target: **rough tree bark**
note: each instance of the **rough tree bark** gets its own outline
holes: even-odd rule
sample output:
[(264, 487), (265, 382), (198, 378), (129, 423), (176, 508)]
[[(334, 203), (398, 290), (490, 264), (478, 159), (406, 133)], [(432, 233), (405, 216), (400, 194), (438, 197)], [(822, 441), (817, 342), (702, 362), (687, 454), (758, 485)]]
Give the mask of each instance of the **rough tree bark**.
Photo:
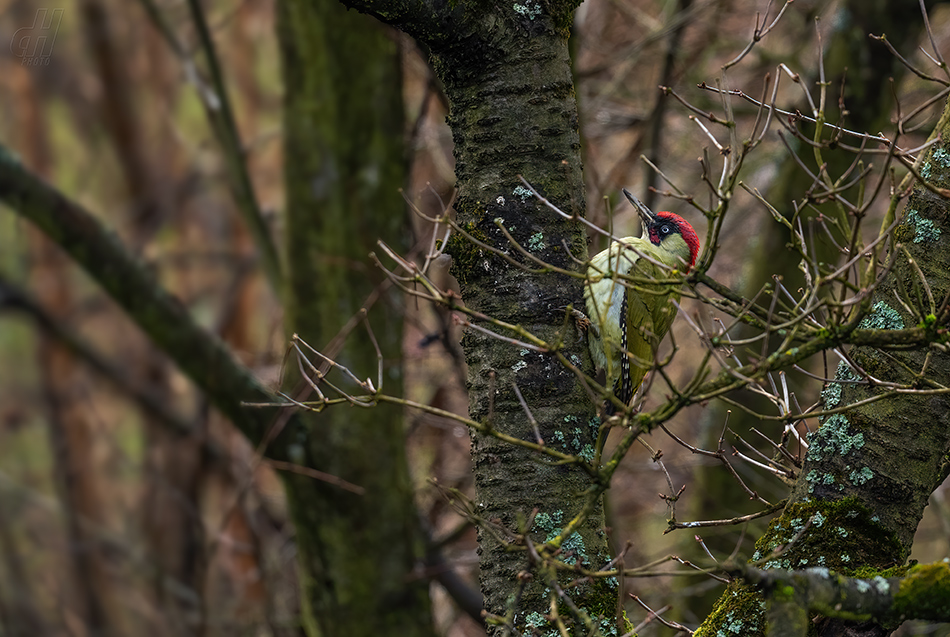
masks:
[[(410, 34), (428, 49), (451, 105), (449, 121), (454, 136), (458, 195), (455, 207), (459, 223), (471, 237), (508, 254), (516, 253), (505, 233), (536, 256), (565, 269), (577, 269), (574, 259), (586, 260), (586, 239), (581, 223), (567, 223), (542, 206), (519, 181), (519, 174), (561, 209), (583, 215), (585, 208), (576, 105), (567, 44), (575, 1), (491, 6), (465, 1), (456, 3), (422, 2), (399, 3), (345, 0), (344, 4), (370, 14)], [(473, 436), (478, 516), (483, 520), (479, 533), (481, 582), (487, 612), (523, 629), (526, 621), (541, 626), (540, 615), (551, 611), (544, 589), (551, 585), (550, 573), (533, 573), (525, 550), (514, 550), (498, 537), (499, 524), (515, 534), (528, 532), (534, 541), (547, 540), (578, 515), (595, 480), (579, 466), (547, 463), (533, 453), (484, 435)], [(511, 345), (481, 331), (469, 330), (462, 341), (469, 368), (470, 417), (504, 433), (532, 442), (536, 437), (513, 389), (516, 383), (540, 427), (540, 437), (559, 450), (592, 455), (598, 427), (592, 402), (574, 373), (558, 362), (553, 352)], [(582, 307), (581, 280), (522, 269), (458, 236), (449, 249), (465, 306), (521, 328), (552, 345), (556, 344), (583, 369), (590, 365), (584, 342), (565, 318), (566, 306)], [(596, 568), (609, 560), (601, 501), (597, 497), (576, 533), (561, 539), (562, 559)], [(614, 622), (618, 597), (614, 583), (601, 580), (583, 590), (572, 590), (575, 602), (596, 621)], [(517, 331), (497, 329), (506, 337), (519, 338)]]

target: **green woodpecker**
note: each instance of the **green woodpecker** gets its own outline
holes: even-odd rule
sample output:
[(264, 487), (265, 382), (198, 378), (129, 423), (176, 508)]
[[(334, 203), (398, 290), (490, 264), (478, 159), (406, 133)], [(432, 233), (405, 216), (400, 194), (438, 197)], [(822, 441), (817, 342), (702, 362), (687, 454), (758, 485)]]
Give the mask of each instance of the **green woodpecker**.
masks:
[[(647, 372), (652, 367), (658, 346), (673, 322), (677, 310), (673, 302), (681, 297), (678, 288), (668, 283), (649, 282), (659, 280), (669, 280), (671, 271), (688, 272), (695, 263), (700, 246), (698, 236), (690, 224), (680, 216), (669, 212), (654, 213), (624, 188), (623, 193), (636, 209), (642, 221), (642, 237), (623, 237), (592, 258), (588, 269), (585, 296), (586, 307), (592, 326), (589, 336), (589, 348), (596, 367), (605, 371), (606, 384), (620, 401), (629, 404)], [(615, 405), (609, 399), (604, 407), (608, 415), (615, 413)]]

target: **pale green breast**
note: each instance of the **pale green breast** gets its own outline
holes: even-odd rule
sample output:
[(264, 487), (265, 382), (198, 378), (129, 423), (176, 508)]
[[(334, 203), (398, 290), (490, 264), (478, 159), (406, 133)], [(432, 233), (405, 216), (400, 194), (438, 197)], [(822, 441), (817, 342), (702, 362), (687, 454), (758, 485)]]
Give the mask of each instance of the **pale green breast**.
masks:
[[(671, 300), (679, 298), (678, 288), (669, 284), (650, 283), (650, 280), (669, 279), (669, 272), (646, 259), (640, 258), (637, 252), (642, 252), (671, 267), (678, 266), (678, 256), (667, 251), (660, 250), (644, 239), (629, 237), (612, 244), (611, 248), (596, 255), (590, 263), (604, 274), (591, 274), (589, 283), (585, 287), (585, 299), (590, 319), (597, 327), (599, 335), (590, 335), (589, 342), (592, 357), (597, 367), (605, 370), (607, 386), (613, 388), (618, 398), (625, 402), (629, 401), (653, 363), (659, 343), (671, 325), (677, 311)], [(620, 312), (626, 295), (626, 323), (629, 329), (624, 333)], [(637, 281), (626, 281), (619, 277), (613, 277), (614, 273), (635, 277)], [(621, 356), (624, 349), (629, 353), (629, 357)]]

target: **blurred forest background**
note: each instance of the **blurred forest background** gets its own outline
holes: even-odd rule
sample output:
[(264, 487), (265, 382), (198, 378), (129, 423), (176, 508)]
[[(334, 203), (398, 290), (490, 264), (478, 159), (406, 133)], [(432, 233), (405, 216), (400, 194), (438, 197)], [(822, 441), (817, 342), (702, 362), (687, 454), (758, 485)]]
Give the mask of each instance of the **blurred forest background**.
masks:
[[(276, 470), (294, 470), (263, 459), (174, 366), (56, 246), (14, 214), (0, 214), (0, 635), (90, 635), (90, 621), (129, 635), (302, 635), (293, 527)], [(276, 388), (286, 359), (285, 311), (226, 184), (229, 168), (202, 106), (200, 35), (184, 1), (71, 0), (66, 3), (0, 0), (0, 140), (30, 168), (113, 227), (205, 328), (220, 335), (265, 384)], [(747, 44), (763, 2), (750, 0), (587, 0), (575, 14), (574, 58), (588, 192), (588, 218), (620, 235), (638, 232), (633, 212), (616, 197), (622, 186), (640, 194), (650, 206), (690, 215), (686, 205), (647, 190), (668, 188), (640, 158), (646, 156), (677, 185), (700, 180), (699, 154), (708, 141), (680, 104), (657, 88), (669, 85), (702, 110), (720, 99), (698, 87)], [(930, 63), (918, 47), (928, 41), (917, 3), (797, 0), (774, 32), (730, 78), (756, 98), (780, 62), (809, 83), (817, 76), (820, 49), (836, 96), (844, 85), (853, 128), (890, 134), (898, 102), (906, 109), (925, 102), (937, 90), (907, 70), (869, 33), (882, 34), (920, 68)], [(281, 247), (285, 208), (280, 59), (273, 0), (211, 0), (201, 3), (214, 41), (259, 207)], [(416, 506), (445, 561), (414, 573), (430, 583), (436, 630), (454, 637), (484, 634), (479, 624), (452, 602), (437, 579), (447, 568), (477, 588), (475, 533), (430, 480), (472, 494), (468, 430), (457, 422), (406, 410), (402, 415)], [(454, 181), (451, 134), (445, 124), (447, 105), (423, 53), (406, 35), (390, 31), (398, 47), (405, 119), (401, 128), (409, 172), (403, 195), (422, 211), (437, 215), (451, 199)], [(667, 529), (667, 478), (646, 447), (635, 447), (609, 493), (609, 531), (628, 568), (672, 554), (702, 560), (693, 531)], [(387, 369), (401, 369), (406, 396), (464, 415), (467, 405), (457, 331), (447, 313), (414, 301), (391, 299), (369, 310), (386, 321), (404, 321), (401, 358), (386, 361)], [(660, 450), (675, 489), (685, 484), (678, 519), (739, 516), (757, 509), (743, 494), (733, 499), (722, 466), (654, 434), (646, 442)], [(755, 279), (781, 271), (769, 221), (752, 197), (742, 193), (734, 205), (728, 242), (710, 273), (727, 284), (755, 289)], [(678, 621), (693, 627), (706, 615), (722, 584), (699, 575), (631, 580), (626, 587), (655, 609), (671, 604)], [(745, 181), (782, 202), (798, 196), (785, 146), (771, 135), (746, 169)], [(950, 551), (950, 512), (943, 487), (933, 495), (911, 557), (925, 562), (940, 559)], [(32, 26), (39, 8), (63, 10), (50, 53), (39, 61), (13, 46), (18, 30)], [(715, 440), (723, 431), (725, 412), (713, 405), (682, 410), (670, 428), (688, 440)], [(747, 550), (766, 521), (701, 534), (713, 551)], [(740, 475), (771, 503), (781, 500), (788, 487), (750, 464), (736, 463)], [(950, 56), (950, 4), (927, 2), (936, 48)], [(405, 245), (428, 246), (433, 229), (407, 210), (401, 221)], [(801, 89), (786, 80), (777, 97), (778, 105), (792, 111), (804, 104)], [(938, 101), (919, 118), (922, 141), (943, 105)], [(374, 280), (382, 280), (368, 258), (345, 265)], [(367, 225), (353, 241), (373, 249), (376, 228)], [(326, 281), (313, 280), (312, 295), (332, 306)], [(814, 401), (821, 386), (814, 382), (798, 395), (803, 405)], [(673, 335), (687, 343), (690, 329), (680, 321)], [(672, 634), (654, 623), (643, 634)], [(950, 628), (930, 626), (929, 633), (950, 635)], [(198, 433), (184, 438), (173, 432), (184, 427)], [(923, 634), (924, 628), (905, 626), (904, 634)], [(736, 117), (755, 118), (752, 105)], [(339, 330), (354, 317), (339, 315)]]

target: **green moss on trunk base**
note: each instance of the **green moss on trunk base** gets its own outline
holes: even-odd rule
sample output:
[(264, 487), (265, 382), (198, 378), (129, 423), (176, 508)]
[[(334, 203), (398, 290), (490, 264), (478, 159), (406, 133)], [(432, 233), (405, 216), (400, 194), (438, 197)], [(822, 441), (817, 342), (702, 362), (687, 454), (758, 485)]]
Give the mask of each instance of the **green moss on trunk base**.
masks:
[(766, 604), (762, 595), (751, 586), (739, 581), (730, 583), (701, 627), (694, 633), (694, 637), (765, 637), (765, 610)]

